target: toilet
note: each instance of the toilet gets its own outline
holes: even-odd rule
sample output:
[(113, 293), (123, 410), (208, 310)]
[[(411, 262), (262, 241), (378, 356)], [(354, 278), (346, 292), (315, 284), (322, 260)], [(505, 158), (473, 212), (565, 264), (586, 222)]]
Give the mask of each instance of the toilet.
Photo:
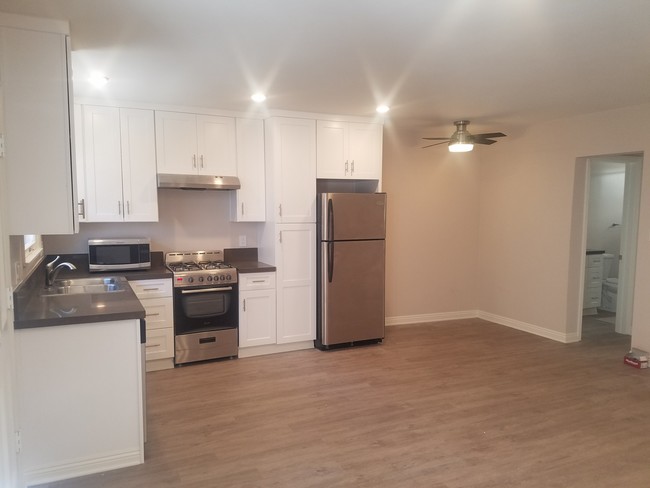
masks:
[(610, 275), (615, 257), (614, 255), (605, 253), (603, 255), (603, 276), (604, 278), (602, 284), (601, 306), (598, 308), (609, 312), (616, 313), (618, 284), (618, 277), (610, 277)]

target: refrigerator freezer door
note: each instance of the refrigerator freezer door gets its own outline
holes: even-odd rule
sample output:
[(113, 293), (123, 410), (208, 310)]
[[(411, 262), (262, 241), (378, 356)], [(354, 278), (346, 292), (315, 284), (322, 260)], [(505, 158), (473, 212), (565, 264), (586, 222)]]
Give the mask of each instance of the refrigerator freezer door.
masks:
[(351, 240), (385, 239), (386, 229), (385, 221), (386, 193), (323, 193), (321, 196), (319, 214), (322, 240), (330, 241)]
[(385, 282), (385, 241), (381, 240), (363, 241), (321, 242), (322, 275), (321, 294), (321, 341), (325, 346), (375, 339), (384, 338), (385, 308), (384, 304)]

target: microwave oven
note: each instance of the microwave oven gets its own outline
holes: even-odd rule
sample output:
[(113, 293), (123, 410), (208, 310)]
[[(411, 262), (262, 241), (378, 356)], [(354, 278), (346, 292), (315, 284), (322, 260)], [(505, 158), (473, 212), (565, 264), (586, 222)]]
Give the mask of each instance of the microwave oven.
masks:
[(151, 269), (150, 244), (150, 239), (146, 238), (126, 238), (124, 239), (89, 239), (88, 244), (89, 272), (109, 271), (138, 270)]

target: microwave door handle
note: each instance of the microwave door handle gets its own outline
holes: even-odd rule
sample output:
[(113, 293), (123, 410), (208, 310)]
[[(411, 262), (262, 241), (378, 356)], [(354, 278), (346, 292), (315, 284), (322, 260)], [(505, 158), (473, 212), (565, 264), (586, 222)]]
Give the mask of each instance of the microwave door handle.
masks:
[(234, 289), (231, 287), (223, 287), (219, 288), (209, 288), (205, 289), (185, 290), (181, 290), (182, 295), (183, 294), (195, 294), (199, 293), (220, 292), (230, 291)]

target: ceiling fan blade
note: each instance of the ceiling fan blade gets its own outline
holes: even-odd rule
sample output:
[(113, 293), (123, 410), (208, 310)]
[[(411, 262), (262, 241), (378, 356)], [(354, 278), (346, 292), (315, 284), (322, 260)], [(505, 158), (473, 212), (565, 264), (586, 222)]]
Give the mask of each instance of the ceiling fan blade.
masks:
[(433, 144), (428, 145), (421, 148), (426, 148), (430, 147), (444, 144), (448, 144), (447, 140), (445, 141)]
[(499, 132), (493, 132), (495, 133), (490, 133), (474, 134), (473, 136), (476, 138), (489, 139), (499, 137), (504, 137), (507, 135), (506, 134)]
[(450, 138), (448, 137), (424, 137), (421, 139), (430, 140), (444, 140), (449, 141)]
[(482, 138), (476, 139), (476, 137), (473, 141), (474, 144), (490, 145), (495, 143), (497, 142), (496, 140), (486, 139), (480, 139)]

